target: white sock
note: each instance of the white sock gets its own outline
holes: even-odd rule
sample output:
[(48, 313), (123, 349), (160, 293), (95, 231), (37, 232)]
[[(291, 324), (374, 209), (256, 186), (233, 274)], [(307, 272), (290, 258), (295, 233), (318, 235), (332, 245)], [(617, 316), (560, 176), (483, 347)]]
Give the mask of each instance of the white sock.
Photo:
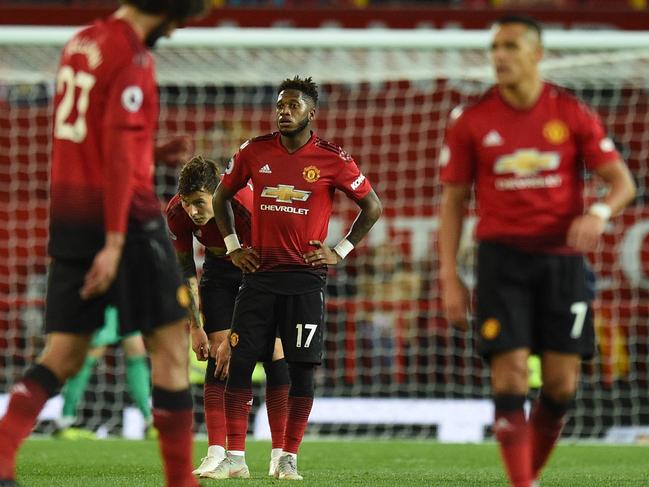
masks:
[(292, 453), (284, 451), (283, 450), (283, 455), (288, 455), (295, 459), (297, 463), (297, 455), (296, 453)]
[(271, 459), (275, 459), (282, 455), (283, 451), (281, 448), (273, 448), (271, 451)]
[(219, 445), (212, 445), (208, 447), (208, 451), (207, 456), (210, 457), (221, 458), (225, 457), (225, 448)]

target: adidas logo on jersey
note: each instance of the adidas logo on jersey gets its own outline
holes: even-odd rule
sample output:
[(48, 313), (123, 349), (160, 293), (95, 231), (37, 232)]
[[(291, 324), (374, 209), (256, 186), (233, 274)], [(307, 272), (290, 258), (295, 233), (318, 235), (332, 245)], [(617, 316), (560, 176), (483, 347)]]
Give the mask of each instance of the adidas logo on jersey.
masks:
[(259, 173), (267, 174), (271, 174), (273, 172), (268, 164), (265, 164), (259, 171)]
[(485, 136), (482, 141), (482, 145), (485, 147), (489, 147), (498, 146), (502, 145), (504, 141), (499, 133), (495, 130), (490, 130)]

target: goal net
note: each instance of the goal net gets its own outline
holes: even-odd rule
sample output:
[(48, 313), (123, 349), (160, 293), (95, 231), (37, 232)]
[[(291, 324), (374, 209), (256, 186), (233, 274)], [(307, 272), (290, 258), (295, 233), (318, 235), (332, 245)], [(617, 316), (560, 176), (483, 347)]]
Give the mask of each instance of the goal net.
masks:
[[(457, 401), (484, 406), (479, 400), (490, 397), (487, 369), (475, 352), (475, 334), (450, 329), (441, 312), (437, 236), (440, 187), (437, 159), (448, 115), (455, 106), (475, 99), (492, 81), (486, 51), (490, 35), (484, 31), (369, 31), (257, 29), (186, 29), (156, 49), (161, 98), (160, 138), (174, 134), (190, 134), (197, 152), (227, 160), (245, 139), (274, 130), (274, 104), (278, 82), (295, 75), (310, 76), (320, 85), (321, 100), (315, 125), (318, 135), (341, 146), (353, 155), (381, 198), (386, 212), (365, 243), (342, 265), (329, 271), (325, 363), (317, 370), (317, 397), (338, 399), (339, 417), (315, 417), (308, 432), (319, 434), (355, 434), (436, 437), (441, 424), (426, 419), (433, 414), (424, 407), (419, 415), (411, 415), (410, 405), (431, 405), (424, 400)], [(601, 438), (613, 426), (649, 425), (649, 212), (645, 204), (647, 198), (649, 145), (649, 38), (646, 34), (559, 31), (546, 33), (547, 55), (543, 63), (544, 76), (569, 88), (598, 110), (640, 187), (636, 203), (611, 222), (598, 252), (588, 256), (597, 275), (596, 324), (600, 350), (594, 362), (585, 365), (575, 410), (564, 434), (573, 437)], [(50, 124), (54, 74), (61, 44), (73, 33), (70, 29), (3, 28), (0, 38), (0, 364), (0, 392), (6, 391), (43, 347), (43, 297), (45, 288)], [(80, 420), (85, 427), (119, 433), (122, 426), (121, 410), (131, 402), (126, 392), (122, 351), (117, 346), (100, 364), (82, 404)], [(343, 236), (356, 213), (355, 206), (339, 196), (329, 234), (331, 243)], [(155, 176), (160, 197), (165, 200), (174, 193), (178, 168), (159, 164)], [(473, 249), (469, 224), (463, 243), (461, 271), (472, 285)], [(391, 407), (389, 419), (374, 417), (372, 404)], [(345, 407), (353, 398), (364, 413), (356, 418)], [(588, 180), (589, 199), (602, 189), (596, 180)]]

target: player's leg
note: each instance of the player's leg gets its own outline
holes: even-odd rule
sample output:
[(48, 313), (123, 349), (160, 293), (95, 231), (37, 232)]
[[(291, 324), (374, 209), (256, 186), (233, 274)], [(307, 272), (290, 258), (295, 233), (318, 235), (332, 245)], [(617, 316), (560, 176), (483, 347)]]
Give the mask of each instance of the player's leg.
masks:
[(478, 252), (477, 310), (480, 353), (490, 361), (492, 391), (495, 409), (494, 432), (510, 484), (517, 487), (529, 487), (532, 479), (530, 433), (524, 410), (524, 406), (529, 387), (527, 362), (532, 342), (533, 293), (528, 288), (534, 275), (534, 267), (528, 255), (501, 245), (481, 243)]
[(566, 354), (554, 352), (544, 352), (542, 358), (542, 373), (543, 385), (538, 399), (535, 403), (530, 418), (532, 434), (532, 461), (533, 477), (538, 478), (543, 467), (547, 461), (560, 435), (566, 420), (567, 414), (572, 405), (576, 391), (580, 373), (581, 357), (577, 355)]
[(266, 405), (269, 424), (271, 432), (271, 456), (269, 464), (269, 475), (274, 476), (277, 468), (278, 462), (283, 450), (287, 416), (288, 397), (288, 393), (290, 381), (289, 377), (287, 364), (284, 356), (282, 345), (280, 338), (276, 338), (272, 359), (273, 360), (263, 363), (266, 375)]
[(299, 448), (302, 441), (314, 400), (314, 367), (321, 362), (322, 357), (324, 326), (324, 288), (315, 291), (299, 295), (284, 296), (283, 313), (278, 318), (278, 326), (281, 334), (284, 351), (288, 365), (290, 380), (287, 413), (287, 418), (283, 452), (279, 460), (275, 478), (289, 480), (301, 480), (302, 476), (297, 472), (297, 457)]
[(62, 388), (61, 393), (63, 400), (62, 415), (55, 420), (57, 428), (55, 436), (61, 439), (83, 439), (95, 436), (89, 431), (71, 427), (75, 424), (78, 404), (84, 394), (87, 387), (94, 368), (105, 352), (105, 347), (92, 347), (92, 343), (82, 366), (78, 373), (69, 379)]
[(145, 228), (131, 230), (127, 237), (122, 258), (124, 273), (119, 291), (120, 307), (120, 328), (123, 336), (141, 329), (150, 355), (151, 365), (153, 412), (153, 423), (158, 432), (158, 440), (164, 467), (165, 480), (168, 487), (198, 487), (192, 472), (193, 409), (188, 375), (189, 347), (186, 307), (189, 303), (188, 290), (182, 283), (175, 255), (167, 236), (164, 222), (161, 218), (147, 223)]
[(13, 479), (15, 475), (15, 462), (18, 449), (23, 441), (30, 433), (40, 412), (49, 398), (56, 394), (63, 383), (78, 372), (84, 362), (92, 333), (103, 324), (103, 312), (106, 305), (106, 296), (83, 302), (78, 294), (90, 262), (61, 262), (56, 260), (50, 266), (49, 273), (48, 292), (46, 298), (46, 331), (48, 335), (45, 350), (37, 362), (12, 389), (6, 414), (0, 421), (0, 479)]
[(270, 356), (274, 338), (274, 318), (275, 296), (257, 290), (249, 286), (244, 279), (236, 299), (229, 339), (231, 354), (224, 401), (226, 421), (228, 453), (226, 457), (215, 470), (201, 476), (219, 479), (235, 477), (249, 478), (249, 471), (245, 461), (245, 445), (249, 414), (253, 402), (252, 387), (252, 374), (256, 363), (260, 358)]
[(539, 397), (533, 407), (530, 419), (532, 434), (532, 465), (534, 478), (538, 478), (560, 435), (575, 394), (579, 378), (581, 358), (592, 358), (594, 351), (594, 331), (592, 313), (590, 303), (594, 296), (594, 278), (589, 275), (589, 270), (581, 256), (547, 256), (544, 289), (549, 290), (543, 294), (542, 310), (536, 325), (542, 356), (542, 375), (543, 383)]
[(132, 399), (144, 418), (146, 426), (146, 435), (150, 438), (156, 435), (152, 425), (151, 392), (151, 374), (146, 350), (142, 336), (139, 332), (124, 337), (121, 342), (125, 354), (127, 386)]
[(210, 348), (210, 353), (205, 375), (203, 400), (205, 419), (208, 436), (208, 451), (198, 468), (192, 472), (197, 476), (216, 469), (226, 455), (226, 424), (224, 404), (226, 379), (219, 377), (215, 377), (216, 363), (215, 359), (218, 348), (228, 336), (236, 298), (241, 281), (241, 271), (228, 261), (214, 257), (208, 250), (199, 287), (200, 303), (204, 329), (208, 337)]
[(199, 467), (192, 471), (196, 476), (214, 470), (226, 455), (226, 426), (224, 405), (225, 385), (227, 381), (215, 376), (216, 364), (213, 354), (227, 337), (229, 329), (207, 333), (210, 345), (210, 355), (206, 368), (204, 384), (204, 410), (205, 420), (208, 437), (208, 450)]

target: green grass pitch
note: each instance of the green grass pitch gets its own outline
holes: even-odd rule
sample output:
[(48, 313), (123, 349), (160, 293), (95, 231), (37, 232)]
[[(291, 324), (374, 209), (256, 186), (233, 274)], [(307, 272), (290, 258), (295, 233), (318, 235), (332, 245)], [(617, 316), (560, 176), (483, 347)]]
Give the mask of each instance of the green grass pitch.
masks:
[[(302, 444), (298, 466), (305, 479), (303, 484), (313, 486), (506, 486), (495, 444), (467, 445), (449, 445), (432, 442), (378, 440), (374, 441), (347, 440), (320, 441), (308, 439)], [(63, 486), (68, 487), (118, 486), (139, 487), (163, 485), (157, 446), (154, 441), (96, 440), (71, 441), (48, 439), (33, 439), (24, 444), (19, 457), (19, 480), (23, 487)], [(649, 486), (649, 447), (562, 444), (555, 453), (542, 479), (542, 487)], [(248, 442), (247, 461), (253, 477), (249, 480), (232, 479), (228, 483), (243, 486), (265, 486), (285, 483), (267, 477), (270, 444), (266, 442)], [(206, 442), (196, 441), (194, 453), (196, 464), (206, 450)], [(203, 486), (222, 485), (224, 481), (201, 480)]]

